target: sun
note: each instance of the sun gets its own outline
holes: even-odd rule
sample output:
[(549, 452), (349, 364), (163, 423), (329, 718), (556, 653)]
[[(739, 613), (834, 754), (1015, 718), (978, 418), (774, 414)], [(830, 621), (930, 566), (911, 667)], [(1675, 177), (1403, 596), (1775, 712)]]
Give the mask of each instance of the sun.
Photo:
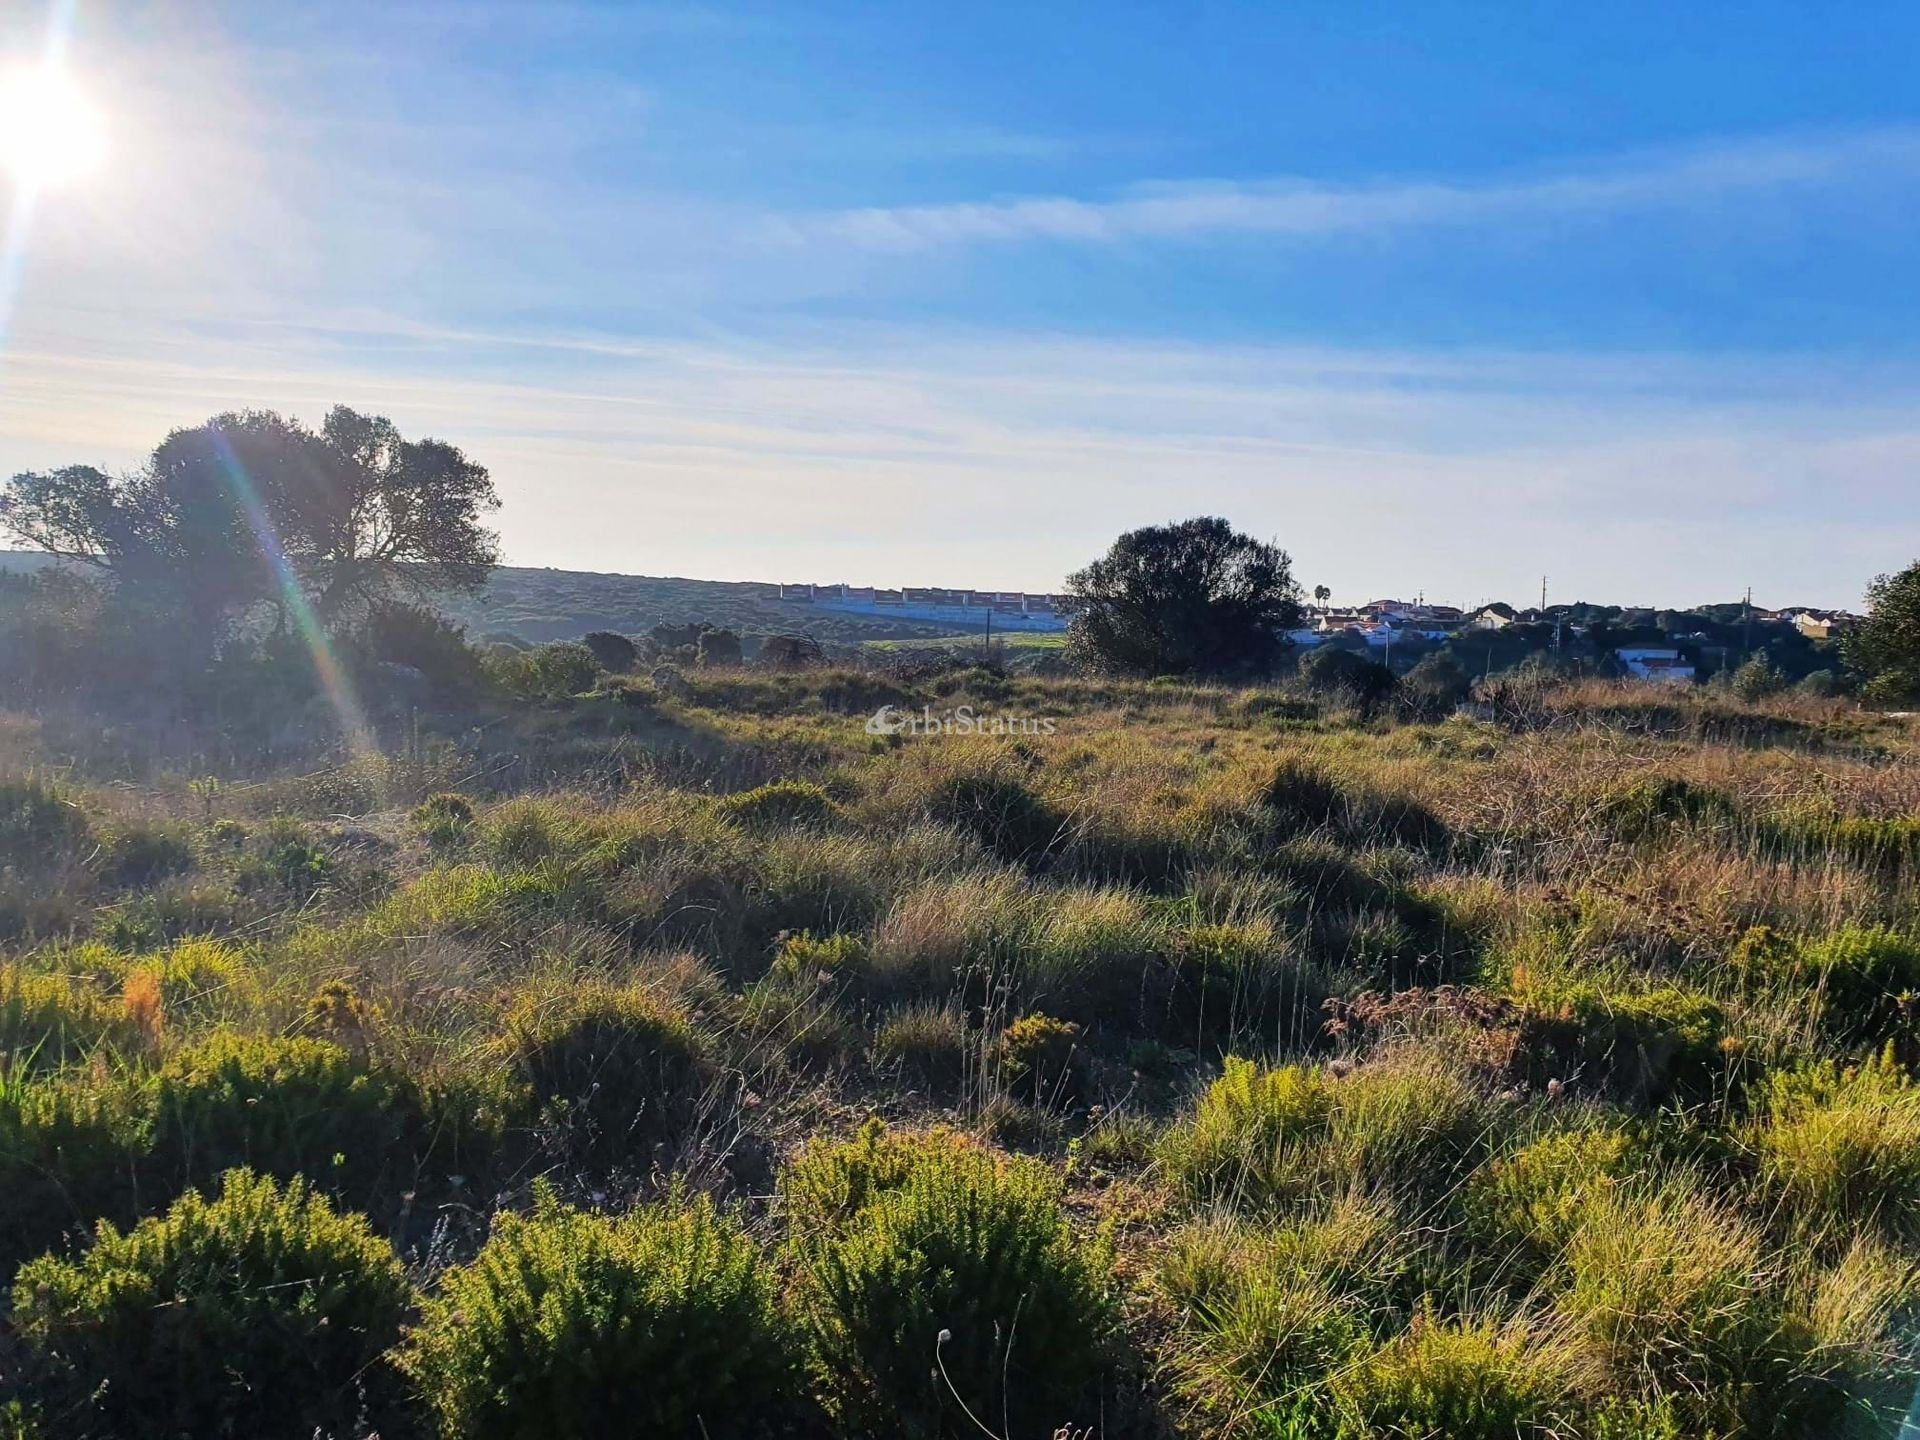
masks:
[(0, 163), (19, 185), (36, 189), (80, 180), (99, 167), (106, 155), (106, 132), (102, 114), (61, 66), (43, 64), (0, 74)]

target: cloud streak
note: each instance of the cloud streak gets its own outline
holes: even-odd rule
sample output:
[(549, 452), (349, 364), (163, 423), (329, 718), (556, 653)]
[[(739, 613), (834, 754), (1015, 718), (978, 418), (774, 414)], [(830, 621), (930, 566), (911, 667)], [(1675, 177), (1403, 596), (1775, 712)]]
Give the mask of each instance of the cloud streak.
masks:
[(1030, 241), (1099, 244), (1241, 235), (1307, 238), (1376, 231), (1563, 217), (1597, 216), (1701, 205), (1743, 195), (1834, 184), (1866, 173), (1920, 174), (1920, 129), (1890, 128), (1842, 136), (1765, 139), (1644, 155), (1494, 181), (1394, 181), (1349, 186), (1285, 179), (1254, 182), (1181, 182), (1137, 186), (1113, 198), (1094, 200), (1058, 196), (899, 207), (875, 207), (782, 217), (772, 223), (772, 233), (789, 240), (834, 239), (877, 250), (916, 251), (943, 247)]
[[(0, 404), (0, 472), (74, 461), (130, 464), (168, 428), (235, 405), (268, 405), (315, 419), (335, 401), (388, 413), (408, 432), (447, 435), (494, 470), (507, 503), (500, 520), (514, 561), (640, 573), (1049, 587), (1125, 528), (1193, 513), (1219, 513), (1291, 547), (1306, 574), (1344, 592), (1417, 588), (1461, 602), (1525, 593), (1550, 571), (1557, 592), (1599, 600), (1688, 602), (1734, 595), (1752, 581), (1769, 603), (1856, 603), (1865, 577), (1913, 558), (1899, 549), (1920, 459), (1920, 375), (1814, 358), (1467, 354), (1092, 342), (1019, 335), (841, 335), (834, 347), (751, 341), (676, 343), (401, 330), (386, 355), (302, 331), (268, 335), (241, 349), (232, 339), (16, 351)], [(536, 377), (512, 362), (532, 342), (549, 358)]]

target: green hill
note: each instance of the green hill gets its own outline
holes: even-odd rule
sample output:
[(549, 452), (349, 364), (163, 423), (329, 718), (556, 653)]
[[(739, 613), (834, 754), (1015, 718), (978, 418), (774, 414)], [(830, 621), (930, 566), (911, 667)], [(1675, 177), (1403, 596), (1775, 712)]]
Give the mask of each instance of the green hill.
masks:
[[(779, 600), (776, 585), (762, 582), (728, 582), (502, 566), (479, 595), (445, 598), (440, 606), (477, 640), (509, 633), (531, 643), (573, 638), (598, 629), (638, 635), (661, 623), (681, 624), (703, 621), (751, 637), (778, 634), (808, 634), (824, 644), (858, 645), (871, 641), (917, 641), (967, 633), (963, 627), (839, 614)], [(29, 572), (52, 564), (49, 556), (23, 551), (0, 551), (0, 571)]]

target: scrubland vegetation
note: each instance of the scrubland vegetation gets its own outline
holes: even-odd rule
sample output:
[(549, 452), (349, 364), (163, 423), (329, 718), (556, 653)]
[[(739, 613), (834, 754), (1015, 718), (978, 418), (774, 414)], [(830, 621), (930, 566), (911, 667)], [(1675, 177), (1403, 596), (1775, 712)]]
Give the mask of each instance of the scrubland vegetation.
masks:
[[(375, 704), (358, 754), (316, 721), (306, 744), (257, 707), (193, 721), (48, 697), (0, 717), (0, 1257), (14, 1279), (0, 1356), (15, 1436), (842, 1436), (1723, 1437), (1894, 1435), (1910, 1395), (1919, 1256), (1920, 765), (1907, 723), (1803, 696), (1764, 702), (1539, 679), (1499, 684), (1463, 709), (1302, 688), (1014, 678), (981, 667), (900, 677), (839, 669), (609, 675), (569, 652), (455, 666), (404, 711)], [(1054, 719), (1051, 735), (867, 734), (879, 705)]]

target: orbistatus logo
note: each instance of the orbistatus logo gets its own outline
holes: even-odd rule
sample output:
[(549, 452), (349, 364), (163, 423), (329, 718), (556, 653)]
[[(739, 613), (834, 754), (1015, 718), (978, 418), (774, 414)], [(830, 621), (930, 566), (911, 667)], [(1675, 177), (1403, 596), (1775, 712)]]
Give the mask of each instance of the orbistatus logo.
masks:
[(918, 713), (888, 704), (883, 706), (866, 720), (864, 727), (866, 733), (877, 736), (922, 735), (1050, 736), (1057, 732), (1057, 721), (1052, 717), (1016, 715), (983, 715), (964, 705), (940, 712), (925, 706)]

